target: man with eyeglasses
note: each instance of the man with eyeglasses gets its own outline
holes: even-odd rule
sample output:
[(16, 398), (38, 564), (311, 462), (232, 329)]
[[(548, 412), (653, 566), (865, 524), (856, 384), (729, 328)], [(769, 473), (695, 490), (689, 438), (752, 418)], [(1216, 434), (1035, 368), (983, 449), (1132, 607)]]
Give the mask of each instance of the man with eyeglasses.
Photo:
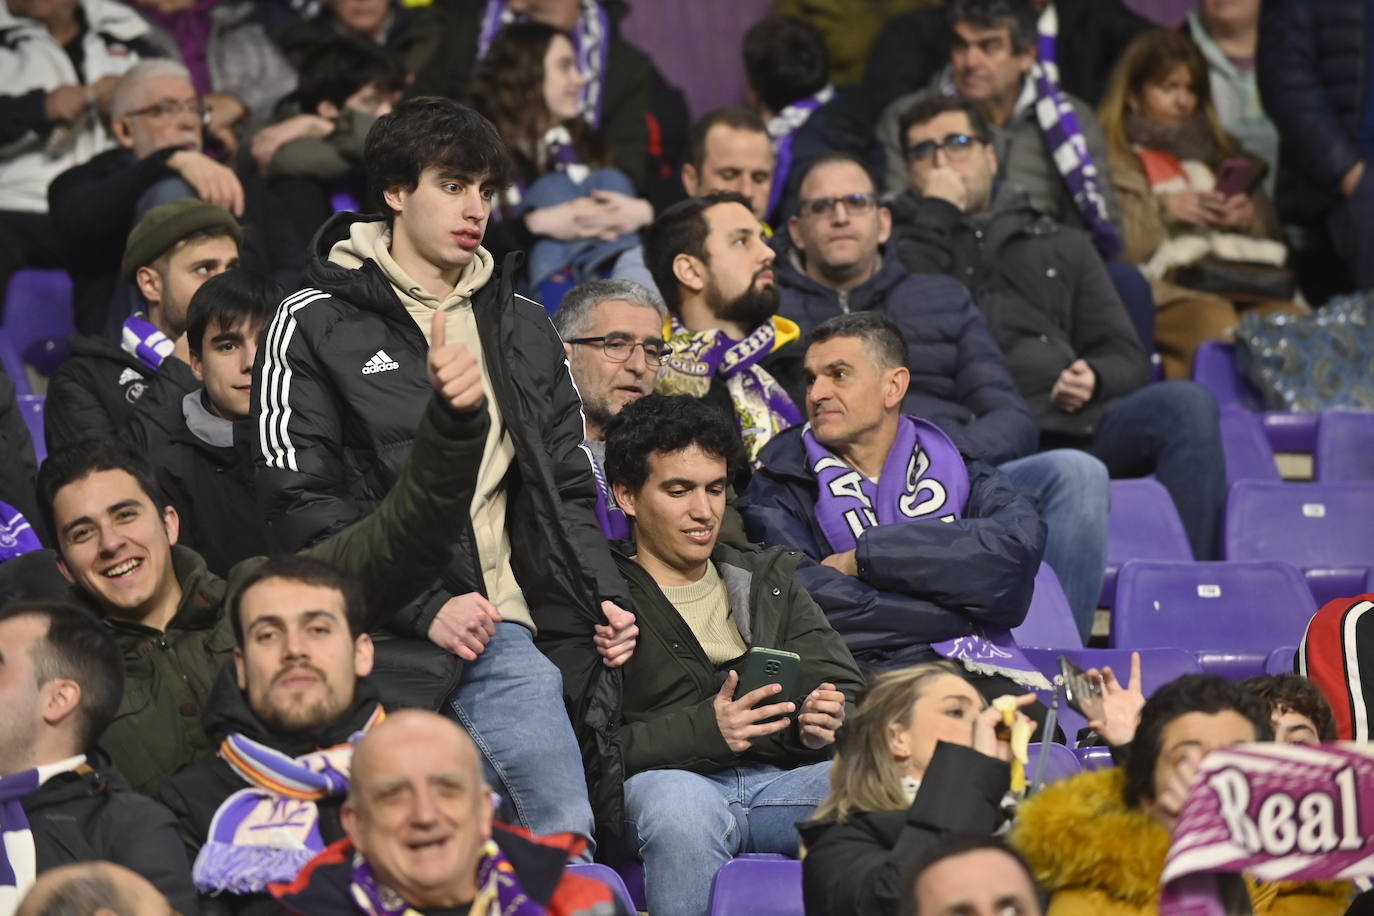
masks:
[(304, 245), (280, 203), (259, 179), (241, 176), (203, 153), (203, 132), (209, 115), (184, 66), (165, 59), (142, 62), (127, 72), (112, 89), (111, 112), (112, 130), (119, 146), (55, 178), (48, 192), (53, 223), (66, 244), (67, 267), (74, 281), (74, 306), (78, 330), (88, 334), (114, 334), (136, 303), (133, 289), (120, 284), (120, 262), (130, 228), (157, 205), (194, 197), (227, 210), (246, 225), (243, 256), (245, 268), (270, 275), (285, 286), (295, 286), (306, 262)]
[(875, 311), (895, 323), (907, 345), (911, 375), (902, 410), (940, 426), (965, 456), (999, 467), (1034, 503), (1049, 529), (1043, 559), (1060, 578), (1084, 637), (1089, 634), (1105, 568), (1109, 488), (1107, 472), (1100, 461), (1078, 450), (1062, 449), (1038, 455), (1036, 424), (1014, 383), (1003, 358), (965, 284), (934, 273), (912, 273), (891, 253), (882, 252), (892, 232), (892, 215), (877, 202), (872, 178), (862, 162), (839, 152), (816, 160), (802, 178), (800, 212), (788, 225), (794, 249), (780, 266), (781, 314), (797, 322), (807, 334), (821, 322), (846, 312)]
[(953, 275), (969, 285), (1037, 423), (1040, 448), (1081, 448), (1101, 460), (1114, 478), (1154, 475), (1171, 493), (1198, 560), (1215, 559), (1218, 527), (1225, 494), (1225, 473), (1215, 402), (1204, 388), (1185, 380), (1149, 384), (1148, 363), (1107, 272), (1084, 233), (1057, 224), (1032, 210), (1024, 192), (1009, 180), (998, 180), (998, 155), (978, 108), (958, 98), (932, 97), (920, 101), (904, 115), (905, 139), (913, 153), (908, 169), (915, 189), (897, 201), (900, 224), (897, 252), (907, 269)]

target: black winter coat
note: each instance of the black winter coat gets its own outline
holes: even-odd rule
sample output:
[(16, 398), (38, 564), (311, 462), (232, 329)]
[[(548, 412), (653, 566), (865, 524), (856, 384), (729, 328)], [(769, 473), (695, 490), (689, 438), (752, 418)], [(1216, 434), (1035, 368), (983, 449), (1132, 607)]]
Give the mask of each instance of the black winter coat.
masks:
[(951, 833), (992, 834), (1005, 818), (1000, 805), (1009, 787), (1010, 769), (1007, 763), (962, 746), (939, 742), (922, 779), (914, 803), (906, 810), (851, 812), (842, 824), (831, 819), (798, 825), (808, 854), (802, 859), (804, 896), (807, 916), (894, 916), (903, 911), (911, 889), (905, 885), (911, 863)]
[(1257, 73), (1263, 107), (1280, 134), (1280, 157), (1275, 202), (1284, 221), (1305, 224), (1319, 223), (1340, 197), (1339, 181), (1365, 154), (1358, 146), (1359, 128), (1371, 79), (1368, 73), (1371, 26), (1366, 0), (1266, 0), (1262, 7)]
[[(1042, 431), (1090, 438), (1113, 400), (1134, 392), (1149, 382), (1149, 363), (1102, 261), (1085, 232), (1054, 223), (1031, 209), (1023, 191), (1004, 183), (986, 213), (969, 218), (950, 203), (906, 192), (893, 207), (898, 256), (909, 270), (965, 277), (1020, 391)], [(1098, 377), (1092, 400), (1077, 412), (1065, 412), (1051, 403), (1050, 393), (1063, 370), (1078, 358), (1086, 359)]]
[(806, 459), (802, 428), (796, 427), (778, 436), (761, 451), (762, 464), (738, 504), (748, 536), (755, 542), (788, 547), (810, 558), (796, 570), (796, 579), (816, 601), (859, 662), (886, 669), (937, 659), (929, 644), (974, 633), (975, 623), (1010, 630), (1025, 619), (1047, 531), (1033, 506), (1002, 472), (979, 462), (969, 462), (970, 493), (961, 520), (949, 523), (906, 523), (869, 527), (858, 539), (855, 558), (861, 575), (853, 577), (818, 562), (833, 552), (814, 517), (819, 487)]
[(868, 310), (878, 311), (896, 324), (907, 343), (911, 381), (903, 411), (937, 424), (966, 455), (995, 465), (1034, 453), (1038, 444), (1035, 423), (1014, 384), (1002, 356), (967, 288), (957, 281), (937, 275), (911, 273), (890, 253), (874, 277), (844, 296), (806, 276), (793, 256), (779, 258), (775, 265), (781, 291), (780, 314), (798, 323), (805, 335), (821, 321), (844, 312)]
[(105, 757), (92, 753), (83, 768), (51, 778), (21, 803), (33, 834), (37, 869), (40, 873), (63, 865), (102, 860), (122, 865), (150, 880), (184, 916), (195, 916), (199, 911), (196, 892), (191, 882), (189, 861), (177, 836), (173, 816), (160, 804), (131, 790), (121, 775)]

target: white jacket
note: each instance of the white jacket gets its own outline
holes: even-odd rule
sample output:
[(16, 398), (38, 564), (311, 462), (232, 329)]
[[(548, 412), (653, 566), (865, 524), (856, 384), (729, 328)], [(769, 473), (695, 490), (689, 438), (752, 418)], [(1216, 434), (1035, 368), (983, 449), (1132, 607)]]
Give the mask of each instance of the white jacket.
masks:
[[(0, 148), (0, 209), (42, 213), (48, 211), (47, 192), (49, 183), (59, 174), (111, 148), (115, 142), (100, 118), (90, 111), (79, 120), (70, 139), (50, 151), (50, 135), (31, 132)], [(12, 16), (6, 4), (0, 3), (0, 92), (14, 96), (82, 83), (68, 55), (39, 21)], [(85, 85), (91, 85), (107, 75), (120, 76), (153, 50), (146, 40), (148, 28), (144, 20), (131, 8), (113, 0), (79, 0), (87, 22), (83, 43)]]

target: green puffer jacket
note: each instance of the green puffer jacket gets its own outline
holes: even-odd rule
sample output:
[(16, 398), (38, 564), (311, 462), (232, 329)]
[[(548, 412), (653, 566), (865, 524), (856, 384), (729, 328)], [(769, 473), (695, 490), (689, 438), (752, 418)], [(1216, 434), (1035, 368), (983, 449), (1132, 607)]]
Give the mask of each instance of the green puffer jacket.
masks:
[[(153, 793), (181, 767), (212, 755), (214, 749), (202, 728), (202, 715), (216, 677), (230, 659), (235, 644), (225, 599), (266, 558), (254, 557), (233, 566), (226, 581), (207, 570), (204, 561), (189, 548), (173, 547), (173, 566), (183, 593), (178, 610), (165, 631), (105, 616), (121, 646), (125, 661), (125, 690), (119, 712), (100, 742), (136, 791)], [(451, 558), (451, 546), (469, 520), (469, 509), (489, 420), (486, 409), (464, 417), (453, 413), (435, 397), (424, 415), (411, 456), (397, 483), (373, 513), (308, 551), (354, 577), (360, 584), (374, 619), (409, 602), (433, 581)], [(431, 644), (408, 641), (417, 658), (411, 667), (433, 669), (433, 657), (443, 653)], [(454, 683), (459, 671), (456, 656), (449, 656), (439, 675)], [(89, 598), (74, 596), (90, 607)]]
[[(745, 753), (731, 751), (717, 725), (713, 701), (730, 669), (741, 667), (742, 658), (717, 667), (708, 659), (687, 624), (644, 568), (618, 549), (616, 561), (630, 588), (640, 631), (635, 652), (623, 670), (623, 721), (615, 736), (627, 777), (647, 769), (673, 768), (704, 772), (747, 763), (766, 763), (787, 769), (829, 758), (832, 749), (811, 750), (802, 745), (796, 725), (757, 741)], [(711, 557), (727, 587), (732, 613), (746, 644), (796, 652), (801, 658), (797, 703), (822, 682), (832, 683), (847, 696), (849, 714), (864, 679), (843, 641), (793, 575), (801, 554), (781, 548), (736, 547), (719, 542)]]

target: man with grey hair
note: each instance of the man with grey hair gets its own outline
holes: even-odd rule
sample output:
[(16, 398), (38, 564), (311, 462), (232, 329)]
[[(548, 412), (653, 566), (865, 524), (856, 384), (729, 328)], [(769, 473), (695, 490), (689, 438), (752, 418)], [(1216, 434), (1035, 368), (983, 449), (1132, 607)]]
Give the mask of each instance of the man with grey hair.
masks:
[(128, 71), (112, 89), (111, 128), (119, 146), (59, 175), (49, 188), (50, 211), (56, 231), (66, 244), (67, 267), (74, 281), (74, 304), (78, 329), (87, 334), (115, 330), (126, 317), (135, 296), (130, 288), (118, 286), (119, 268), (129, 230), (148, 210), (174, 200), (195, 197), (228, 210), (248, 227), (242, 262), (247, 269), (270, 274), (285, 286), (295, 287), (306, 262), (305, 246), (280, 202), (255, 177), (241, 176), (203, 153), (203, 136), (208, 110), (183, 66), (168, 60), (144, 61)]

